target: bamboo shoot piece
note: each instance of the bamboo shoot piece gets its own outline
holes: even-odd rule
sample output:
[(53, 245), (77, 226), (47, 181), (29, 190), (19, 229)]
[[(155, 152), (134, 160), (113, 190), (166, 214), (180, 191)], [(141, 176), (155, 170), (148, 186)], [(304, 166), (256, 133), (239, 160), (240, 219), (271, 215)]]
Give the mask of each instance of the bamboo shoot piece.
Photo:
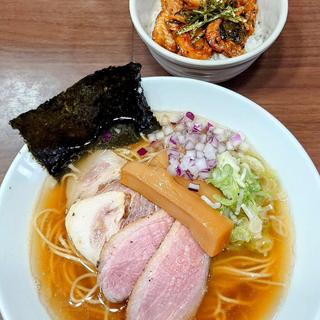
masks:
[(121, 183), (141, 194), (149, 200), (159, 206), (176, 219), (189, 228), (194, 238), (208, 255), (212, 257), (221, 252), (229, 242), (230, 237), (233, 225), (231, 221), (212, 208), (203, 201), (195, 194), (176, 182), (174, 178), (168, 174), (167, 170), (163, 168), (152, 166), (137, 162), (129, 162), (122, 168), (121, 177)]

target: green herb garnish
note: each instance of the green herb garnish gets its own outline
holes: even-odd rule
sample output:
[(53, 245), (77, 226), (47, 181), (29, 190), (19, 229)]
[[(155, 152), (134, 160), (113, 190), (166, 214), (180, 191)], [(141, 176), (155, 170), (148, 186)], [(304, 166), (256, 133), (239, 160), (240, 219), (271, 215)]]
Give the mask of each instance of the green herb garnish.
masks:
[(243, 7), (235, 8), (234, 1), (226, 0), (206, 0), (200, 8), (195, 10), (186, 10), (180, 13), (186, 18), (187, 25), (180, 29), (177, 33), (179, 35), (192, 31), (194, 35), (198, 29), (204, 27), (211, 22), (220, 18), (226, 21), (230, 21), (234, 23), (241, 23), (245, 22), (245, 19), (237, 13), (243, 9)]

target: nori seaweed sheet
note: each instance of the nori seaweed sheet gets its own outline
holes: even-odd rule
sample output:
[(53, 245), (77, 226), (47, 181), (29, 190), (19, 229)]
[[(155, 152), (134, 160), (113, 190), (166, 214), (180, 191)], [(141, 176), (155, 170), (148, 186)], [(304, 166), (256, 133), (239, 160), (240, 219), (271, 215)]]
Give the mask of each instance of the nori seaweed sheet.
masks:
[[(9, 122), (12, 127), (19, 130), (34, 157), (46, 168), (51, 175), (58, 179), (65, 173), (69, 164), (78, 158), (85, 151), (102, 145), (102, 136), (107, 130), (114, 134), (108, 145), (114, 147), (134, 142), (139, 139), (139, 132), (148, 133), (161, 128), (149, 107), (141, 86), (141, 64), (131, 62), (124, 66), (105, 68), (85, 77), (63, 92), (42, 104), (36, 109), (22, 114)], [(118, 139), (116, 139), (113, 127), (129, 128), (124, 136), (122, 129)], [(126, 135), (129, 139), (125, 139)]]

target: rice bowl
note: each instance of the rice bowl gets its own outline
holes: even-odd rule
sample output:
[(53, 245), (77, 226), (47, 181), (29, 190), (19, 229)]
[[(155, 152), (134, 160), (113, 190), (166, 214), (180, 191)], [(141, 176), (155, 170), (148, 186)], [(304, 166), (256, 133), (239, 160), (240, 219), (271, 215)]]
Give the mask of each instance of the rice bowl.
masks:
[(139, 0), (132, 0), (129, 2), (131, 18), (138, 34), (147, 46), (152, 55), (165, 70), (174, 75), (187, 77), (214, 82), (221, 82), (234, 77), (245, 70), (264, 52), (273, 44), (280, 34), (285, 24), (288, 11), (288, 0), (275, 1), (275, 0), (270, 1), (262, 0), (258, 1), (259, 10), (257, 28), (255, 35), (248, 42), (247, 48), (248, 52), (238, 57), (227, 59), (217, 59), (217, 58), (206, 61), (201, 61), (179, 56), (163, 48), (153, 41), (151, 37), (151, 31), (157, 14), (160, 10), (160, 1), (153, 1), (147, 4)]

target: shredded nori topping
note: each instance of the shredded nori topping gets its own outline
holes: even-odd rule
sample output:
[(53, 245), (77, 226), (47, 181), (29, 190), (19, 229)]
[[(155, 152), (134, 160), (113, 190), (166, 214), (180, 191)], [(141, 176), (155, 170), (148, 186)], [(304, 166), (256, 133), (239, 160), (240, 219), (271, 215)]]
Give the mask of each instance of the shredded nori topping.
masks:
[[(81, 154), (89, 149), (104, 146), (102, 137), (105, 132), (112, 132), (112, 139), (104, 145), (111, 147), (116, 147), (135, 142), (140, 138), (139, 133), (149, 133), (160, 128), (160, 126), (149, 107), (141, 86), (141, 65), (132, 62), (124, 66), (105, 68), (85, 77), (63, 92), (42, 104), (36, 109), (22, 114), (10, 121), (12, 127), (19, 130), (34, 157), (45, 167), (52, 176), (59, 179), (66, 171), (69, 164), (78, 159)], [(120, 132), (119, 139), (117, 139), (117, 132)], [(122, 129), (114, 130), (117, 126)], [(128, 132), (123, 135), (124, 130)]]
[(220, 28), (220, 32), (222, 40), (231, 40), (238, 44), (243, 44), (245, 39), (247, 36), (247, 32), (243, 23), (235, 23), (231, 21), (225, 21), (221, 24)]

